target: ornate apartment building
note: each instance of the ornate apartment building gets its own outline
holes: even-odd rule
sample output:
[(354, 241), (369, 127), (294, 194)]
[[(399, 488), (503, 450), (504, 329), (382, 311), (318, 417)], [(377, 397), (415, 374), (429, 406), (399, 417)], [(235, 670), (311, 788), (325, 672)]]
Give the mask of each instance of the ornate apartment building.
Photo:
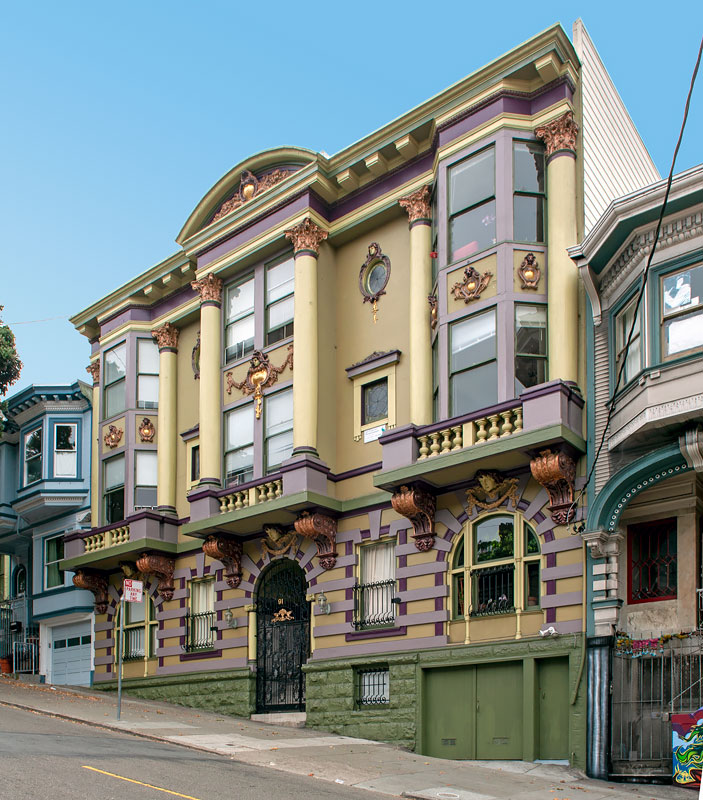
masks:
[(584, 483), (585, 427), (578, 274), (566, 250), (582, 238), (586, 213), (600, 215), (602, 202), (658, 177), (582, 26), (577, 22), (573, 45), (560, 26), (552, 27), (333, 157), (299, 148), (271, 149), (240, 162), (201, 199), (177, 237), (178, 252), (72, 318), (89, 340), (94, 387), (92, 529), (66, 535), (64, 568), (96, 596), (95, 685), (114, 688), (122, 580), (139, 574), (147, 583), (144, 603), (126, 606), (124, 684), (134, 694), (236, 713), (304, 712), (310, 726), (404, 744), (420, 752), (451, 758), (566, 759), (583, 766), (586, 752), (584, 544), (570, 529), (575, 491)]

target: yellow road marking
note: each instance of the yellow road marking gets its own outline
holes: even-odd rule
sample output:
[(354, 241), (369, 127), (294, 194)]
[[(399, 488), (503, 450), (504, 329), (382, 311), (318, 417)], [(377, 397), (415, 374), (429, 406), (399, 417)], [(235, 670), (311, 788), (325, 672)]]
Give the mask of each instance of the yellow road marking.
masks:
[(90, 766), (83, 765), (83, 768), (105, 775), (128, 782), (157, 790), (175, 796), (189, 800), (199, 800), (197, 798), (166, 789), (143, 782), (98, 769)]

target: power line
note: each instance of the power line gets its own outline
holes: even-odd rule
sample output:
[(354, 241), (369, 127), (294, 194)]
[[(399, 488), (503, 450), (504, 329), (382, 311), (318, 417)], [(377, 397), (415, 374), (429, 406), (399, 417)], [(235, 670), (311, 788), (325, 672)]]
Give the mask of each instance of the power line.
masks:
[(638, 320), (639, 309), (646, 289), (647, 278), (657, 245), (673, 179), (675, 165), (682, 140), (689, 112), (691, 99), (703, 52), (703, 39), (702, 37), (685, 104), (684, 114), (667, 181), (666, 188), (655, 231), (654, 239), (642, 277), (627, 341), (621, 357), (621, 362), (617, 373), (616, 382), (607, 404), (608, 412), (598, 447), (585, 483), (572, 503), (567, 514), (567, 520), (588, 486), (595, 470), (597, 462), (605, 442), (606, 435), (613, 415), (615, 405), (614, 400), (618, 391), (631, 343)]

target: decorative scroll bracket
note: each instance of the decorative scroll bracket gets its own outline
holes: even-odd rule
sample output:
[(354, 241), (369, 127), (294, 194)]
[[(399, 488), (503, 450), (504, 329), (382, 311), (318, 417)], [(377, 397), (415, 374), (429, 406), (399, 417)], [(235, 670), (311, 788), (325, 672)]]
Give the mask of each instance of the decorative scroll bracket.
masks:
[(391, 503), (394, 510), (411, 521), (414, 530), (413, 537), (416, 549), (422, 552), (430, 551), (434, 546), (435, 537), (434, 520), (436, 509), (436, 500), (434, 496), (417, 485), (411, 487), (404, 485), (392, 495)]
[(336, 550), (336, 543), (337, 523), (336, 519), (321, 513), (312, 513), (303, 510), (294, 524), (295, 531), (303, 537), (313, 540), (317, 547), (317, 555), (320, 565), (324, 570), (331, 570), (336, 564), (337, 555)]
[(234, 589), (240, 585), (242, 577), (241, 561), (243, 551), (241, 542), (222, 535), (209, 535), (202, 547), (204, 553), (211, 558), (220, 561), (224, 567), (224, 577), (227, 584)]
[(539, 456), (531, 460), (530, 465), (531, 472), (534, 479), (546, 489), (550, 499), (551, 518), (556, 524), (565, 525), (572, 521), (575, 515), (575, 508), (573, 507), (574, 495), (575, 463), (572, 458), (562, 452), (555, 452), (547, 449), (540, 452)]
[(136, 563), (137, 570), (145, 575), (154, 575), (158, 581), (158, 594), (166, 601), (172, 600), (175, 587), (173, 578), (175, 567), (175, 559), (164, 555), (143, 553), (139, 558)]
[(106, 614), (108, 605), (108, 582), (106, 577), (102, 572), (88, 569), (78, 569), (73, 577), (73, 583), (77, 588), (91, 591), (95, 597), (94, 606), (95, 614)]

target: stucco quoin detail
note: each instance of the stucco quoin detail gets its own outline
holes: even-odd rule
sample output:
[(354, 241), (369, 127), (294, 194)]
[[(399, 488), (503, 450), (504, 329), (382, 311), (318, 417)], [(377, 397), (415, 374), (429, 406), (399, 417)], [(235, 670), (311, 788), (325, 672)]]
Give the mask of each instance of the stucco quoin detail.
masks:
[(211, 303), (220, 305), (221, 301), (223, 281), (212, 273), (210, 273), (202, 278), (191, 282), (191, 287), (200, 294), (201, 303)]
[(240, 585), (242, 577), (241, 562), (243, 550), (241, 542), (222, 535), (210, 535), (202, 545), (203, 552), (212, 559), (218, 560), (224, 565), (224, 577), (227, 584), (234, 589)]
[(579, 127), (574, 119), (573, 112), (567, 111), (560, 117), (545, 124), (535, 129), (535, 136), (544, 141), (546, 148), (546, 153), (548, 158), (558, 151), (566, 150), (575, 152), (577, 138)]
[(317, 556), (321, 567), (326, 570), (332, 569), (336, 564), (337, 557), (336, 548), (337, 520), (322, 513), (312, 513), (303, 511), (293, 525), (297, 533), (306, 538), (313, 540), (317, 547)]
[(178, 347), (179, 329), (167, 322), (163, 325), (151, 331), (152, 337), (156, 340), (159, 350), (171, 350), (176, 351)]
[(171, 557), (158, 554), (150, 554), (144, 553), (139, 558), (136, 563), (137, 570), (141, 572), (145, 575), (154, 575), (158, 581), (158, 594), (166, 601), (172, 600), (175, 588), (174, 582), (175, 559)]
[(94, 606), (95, 614), (106, 614), (109, 600), (108, 595), (108, 583), (107, 579), (103, 573), (98, 571), (85, 569), (78, 569), (73, 577), (73, 583), (77, 588), (91, 591), (95, 597)]
[(417, 550), (424, 552), (431, 550), (434, 546), (435, 539), (434, 520), (436, 509), (436, 497), (419, 486), (410, 486), (403, 485), (392, 495), (391, 503), (394, 510), (411, 521), (414, 531), (412, 535)]
[(328, 232), (322, 229), (307, 216), (302, 222), (292, 228), (285, 231), (285, 237), (292, 242), (295, 254), (302, 252), (310, 253), (316, 256), (319, 254), (319, 248), (322, 242), (328, 238)]
[(562, 452), (552, 452), (549, 448), (540, 452), (539, 456), (531, 460), (530, 465), (531, 472), (534, 479), (546, 489), (550, 499), (551, 518), (557, 524), (566, 524), (572, 520), (575, 514), (573, 506), (575, 471), (575, 464), (572, 458)]
[(422, 221), (429, 222), (431, 218), (431, 210), (430, 187), (426, 185), (414, 192), (398, 200), (399, 205), (407, 212), (410, 225), (416, 222)]

